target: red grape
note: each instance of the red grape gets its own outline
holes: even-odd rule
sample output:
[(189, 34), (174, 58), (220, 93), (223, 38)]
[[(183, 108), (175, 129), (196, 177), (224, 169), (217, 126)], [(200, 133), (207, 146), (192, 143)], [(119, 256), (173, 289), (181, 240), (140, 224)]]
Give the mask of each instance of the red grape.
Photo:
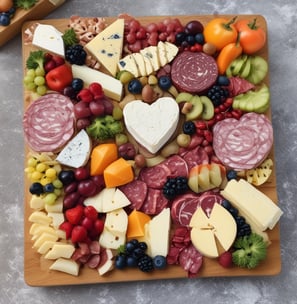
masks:
[(84, 213), (85, 217), (89, 218), (90, 220), (94, 221), (98, 218), (98, 214), (96, 209), (93, 206), (89, 205), (91, 206), (86, 206), (84, 209)]
[(87, 128), (91, 123), (90, 119), (88, 118), (81, 118), (76, 121), (76, 126), (78, 130), (79, 132), (79, 130)]
[(76, 118), (80, 119), (81, 118), (87, 118), (91, 116), (91, 111), (89, 107), (89, 104), (85, 102), (81, 101), (80, 101), (74, 105), (74, 113), (76, 117)]
[(80, 198), (80, 194), (77, 192), (73, 192), (69, 194), (67, 194), (65, 195), (63, 201), (63, 209), (66, 210), (72, 208), (76, 206)]
[(97, 189), (96, 185), (92, 179), (88, 179), (86, 180), (80, 181), (78, 186), (78, 190), (79, 194), (85, 197), (90, 197), (94, 195), (96, 193)]
[(92, 114), (96, 116), (103, 116), (105, 113), (105, 108), (104, 104), (101, 100), (99, 101), (91, 101), (89, 105), (89, 108)]
[(78, 167), (80, 168), (76, 168), (74, 172), (76, 180), (80, 181), (83, 180), (87, 179), (89, 176), (89, 170), (85, 167)]

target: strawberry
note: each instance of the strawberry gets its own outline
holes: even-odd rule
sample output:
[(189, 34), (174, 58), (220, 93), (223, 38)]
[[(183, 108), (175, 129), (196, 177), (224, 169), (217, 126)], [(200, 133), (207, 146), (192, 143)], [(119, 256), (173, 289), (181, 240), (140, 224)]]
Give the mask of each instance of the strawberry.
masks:
[(100, 219), (97, 219), (94, 223), (94, 227), (96, 232), (99, 234), (101, 234), (104, 228), (104, 221)]
[(92, 206), (86, 206), (84, 209), (84, 213), (85, 217), (86, 217), (92, 220), (93, 221), (95, 221), (97, 219), (98, 215), (97, 210)]
[(65, 231), (66, 235), (66, 239), (69, 239), (71, 236), (72, 231), (73, 227), (73, 226), (70, 222), (66, 221), (62, 223), (59, 227), (59, 229), (60, 229), (64, 231)]
[(78, 100), (80, 100), (87, 103), (92, 102), (90, 101), (94, 100), (94, 97), (90, 90), (86, 88), (85, 88), (81, 90), (77, 95)]
[(223, 253), (218, 257), (218, 261), (221, 266), (225, 268), (230, 268), (232, 265), (232, 253), (229, 251), (227, 251)]
[(72, 243), (83, 242), (87, 239), (87, 232), (86, 228), (80, 225), (78, 225), (73, 227), (71, 235), (71, 239)]
[(72, 208), (66, 210), (65, 215), (66, 219), (73, 225), (75, 225), (79, 224), (84, 214), (84, 207), (81, 205), (77, 205), (76, 207)]
[(94, 82), (90, 84), (89, 87), (90, 92), (93, 94), (94, 98), (94, 100), (98, 100), (102, 98), (104, 95), (102, 87), (99, 83)]

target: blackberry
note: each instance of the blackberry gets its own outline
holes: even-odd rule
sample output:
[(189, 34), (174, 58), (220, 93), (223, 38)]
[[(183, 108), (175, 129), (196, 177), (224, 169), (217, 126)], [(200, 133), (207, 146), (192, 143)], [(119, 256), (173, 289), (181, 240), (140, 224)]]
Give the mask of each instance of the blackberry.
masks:
[(191, 135), (195, 133), (196, 131), (196, 127), (194, 122), (192, 121), (187, 121), (183, 123), (183, 132), (186, 134)]
[(171, 178), (167, 178), (167, 180), (164, 186), (163, 187), (163, 194), (166, 198), (170, 200), (174, 198), (178, 195), (185, 193), (188, 189), (188, 181), (186, 177), (178, 176), (180, 177)]
[(229, 93), (228, 89), (222, 87), (218, 85), (214, 85), (208, 90), (207, 95), (211, 100), (214, 106), (217, 107), (224, 103), (228, 96), (229, 98)]
[(84, 50), (82, 45), (76, 44), (77, 45), (70, 46), (66, 48), (65, 57), (68, 62), (72, 64), (83, 65), (85, 62), (87, 55), (86, 51)]
[(139, 269), (144, 272), (149, 272), (153, 270), (154, 269), (154, 265), (153, 260), (151, 257), (146, 254), (145, 254), (138, 260), (138, 264), (137, 264)]

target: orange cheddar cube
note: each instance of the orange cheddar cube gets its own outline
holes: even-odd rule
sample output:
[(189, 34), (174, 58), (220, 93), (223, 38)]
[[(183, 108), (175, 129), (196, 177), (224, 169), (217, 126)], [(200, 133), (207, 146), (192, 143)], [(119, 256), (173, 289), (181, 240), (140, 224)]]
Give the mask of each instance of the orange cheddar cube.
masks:
[(105, 184), (107, 189), (108, 188), (117, 187), (128, 183), (134, 180), (134, 174), (133, 169), (131, 164), (123, 158), (119, 158), (106, 167), (103, 173)]
[(145, 224), (149, 222), (151, 220), (150, 216), (140, 211), (134, 210), (129, 214), (128, 219), (127, 238), (134, 238), (143, 237), (145, 234), (145, 227), (144, 229)]

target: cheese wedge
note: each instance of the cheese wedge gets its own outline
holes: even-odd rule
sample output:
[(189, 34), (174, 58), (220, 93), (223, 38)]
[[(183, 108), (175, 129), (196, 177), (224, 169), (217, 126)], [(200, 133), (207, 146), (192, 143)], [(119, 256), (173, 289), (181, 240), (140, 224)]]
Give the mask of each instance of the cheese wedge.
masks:
[(140, 53), (145, 57), (149, 59), (152, 65), (154, 71), (158, 71), (160, 68), (161, 67), (158, 52), (158, 47), (156, 46), (150, 46), (141, 50)]
[(51, 249), (47, 253), (45, 256), (45, 259), (50, 259), (67, 258), (71, 258), (71, 257), (75, 250), (75, 248), (73, 244), (67, 244), (59, 243), (55, 243)]
[(118, 19), (115, 21), (101, 32), (93, 39), (85, 45), (86, 50), (87, 50), (107, 69), (112, 76), (116, 76), (117, 71), (119, 67), (117, 65), (122, 55), (123, 46), (124, 30), (124, 19)]
[(118, 67), (120, 71), (124, 70), (128, 71), (134, 75), (135, 77), (139, 77), (140, 75), (140, 71), (139, 73), (138, 67), (135, 61), (133, 54), (131, 54), (126, 56), (118, 62)]
[(161, 66), (165, 66), (168, 62), (167, 55), (166, 56), (167, 51), (166, 50), (166, 46), (164, 42), (163, 41), (159, 41), (157, 46), (158, 48), (158, 53), (159, 61)]
[(238, 181), (234, 180), (230, 180), (227, 184), (224, 190), (221, 191), (221, 195), (231, 202), (231, 204), (238, 208), (239, 212), (246, 218), (247, 222), (253, 222), (261, 231), (265, 231), (267, 229), (273, 229), (283, 213), (281, 209), (266, 195), (245, 180), (241, 179)]
[(139, 53), (133, 53), (132, 56), (133, 56), (138, 70), (140, 75), (143, 76), (147, 76), (148, 74), (146, 70), (146, 67), (143, 56)]
[(169, 64), (169, 62), (170, 62), (174, 59), (178, 52), (178, 47), (175, 45), (171, 43), (166, 41), (165, 44), (166, 52), (166, 56)]
[(67, 273), (72, 275), (77, 276), (79, 272), (79, 268), (80, 268), (79, 264), (75, 262), (75, 261), (71, 259), (59, 258), (51, 265), (49, 269)]
[(104, 227), (104, 229), (106, 229), (113, 233), (118, 233), (116, 232), (124, 233), (126, 234), (128, 223), (128, 216), (126, 212), (125, 212), (123, 208), (121, 208), (107, 213), (106, 216)]

